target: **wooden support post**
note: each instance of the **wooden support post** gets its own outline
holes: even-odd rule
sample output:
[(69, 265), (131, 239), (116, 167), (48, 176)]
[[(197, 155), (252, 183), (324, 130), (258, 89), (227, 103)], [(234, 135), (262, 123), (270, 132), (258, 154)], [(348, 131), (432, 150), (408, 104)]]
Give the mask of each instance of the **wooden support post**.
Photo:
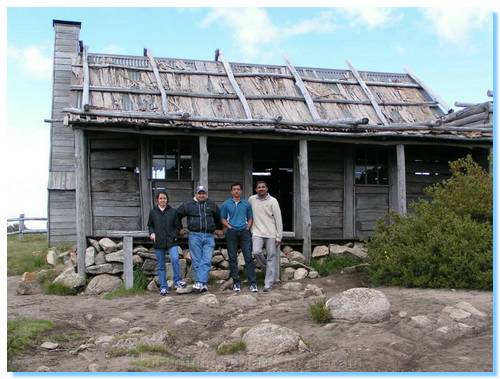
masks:
[(354, 193), (354, 154), (352, 146), (349, 145), (344, 147), (344, 188), (343, 201), (344, 205), (343, 210), (343, 239), (355, 239), (355, 213), (354, 211), (355, 207), (354, 200), (355, 202)]
[(301, 92), (303, 96), (305, 101), (313, 120), (319, 120), (320, 118), (313, 101), (311, 96), (300, 76), (295, 68), (285, 55), (284, 59), (288, 67), (294, 78), (295, 83)]
[(200, 154), (199, 161), (199, 185), (204, 185), (202, 186), (208, 187), (208, 165), (209, 155), (207, 147), (207, 136), (202, 134), (199, 138), (199, 156)]
[(232, 69), (229, 63), (225, 58), (220, 50), (217, 56), (218, 60), (222, 62), (229, 80), (242, 105), (247, 119), (252, 119), (252, 116), (250, 108), (246, 99), (234, 76)]
[(353, 75), (356, 79), (367, 97), (370, 101), (377, 115), (380, 120), (384, 125), (388, 125), (388, 122), (374, 96), (357, 70), (356, 70), (348, 59), (346, 62), (350, 69)]
[(24, 219), (25, 215), (24, 214), (20, 214), (19, 217), (19, 233), (18, 238), (19, 240), (23, 240), (24, 238), (24, 234), (25, 226)]
[(87, 246), (87, 236), (89, 231), (90, 221), (89, 187), (88, 178), (88, 163), (87, 142), (85, 132), (81, 129), (74, 129), (75, 147), (75, 181), (76, 189), (75, 193), (76, 199), (76, 226), (77, 248), (77, 262), (78, 274), (83, 277), (86, 278), (85, 261), (85, 253)]
[(253, 193), (253, 175), (252, 177), (253, 167), (252, 146), (250, 142), (244, 142), (243, 149), (243, 168), (244, 182), (243, 184), (244, 188), (244, 192), (243, 196), (248, 199)]
[(125, 236), (123, 239), (124, 263), (123, 261), (123, 276), (125, 289), (131, 289), (133, 286), (133, 236)]
[(167, 96), (161, 80), (161, 77), (157, 67), (156, 62), (153, 57), (150, 49), (145, 49), (146, 54), (149, 60), (151, 66), (153, 70), (154, 75), (156, 79), (157, 85), (161, 95), (162, 103), (162, 110), (164, 114), (168, 113), (168, 105)]
[(494, 158), (493, 153), (494, 155), (494, 150), (492, 146), (488, 148), (488, 155), (489, 169), (489, 173), (492, 177), (493, 176), (494, 168)]
[(303, 253), (306, 259), (307, 264), (310, 264), (311, 258), (311, 219), (310, 212), (309, 189), (308, 160), (308, 149), (307, 140), (303, 139), (299, 141), (299, 165), (300, 187), (300, 195), (301, 199), (300, 203), (302, 218), (303, 246)]
[(402, 216), (406, 215), (407, 210), (406, 207), (406, 180), (405, 157), (405, 152), (404, 145), (398, 144), (396, 147), (397, 174), (397, 212)]
[(145, 136), (141, 136), (140, 143), (140, 186), (142, 214), (142, 230), (148, 230), (147, 223), (152, 202), (152, 197), (149, 179), (149, 167), (148, 142), (148, 138)]
[(81, 110), (85, 110), (86, 106), (90, 105), (89, 89), (90, 85), (89, 69), (88, 62), (88, 46), (84, 45), (82, 54), (83, 74), (83, 84), (82, 103)]
[(429, 96), (429, 97), (439, 105), (440, 105), (446, 115), (452, 109), (449, 105), (426, 84), (419, 78), (409, 69), (405, 68), (406, 73), (418, 84), (419, 84), (422, 88)]

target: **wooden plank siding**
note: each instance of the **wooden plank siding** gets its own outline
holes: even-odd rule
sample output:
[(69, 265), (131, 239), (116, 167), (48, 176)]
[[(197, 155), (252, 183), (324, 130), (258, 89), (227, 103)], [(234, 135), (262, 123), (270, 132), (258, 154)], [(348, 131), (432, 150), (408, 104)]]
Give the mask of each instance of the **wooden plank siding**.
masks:
[(312, 239), (329, 239), (342, 238), (343, 232), (343, 198), (344, 166), (343, 149), (341, 146), (329, 143), (315, 142), (309, 142), (308, 146), (309, 188), (311, 227), (311, 233)]
[(76, 243), (76, 210), (75, 191), (73, 190), (68, 191), (60, 190), (50, 190), (48, 198), (49, 201), (48, 216), (49, 246), (54, 246), (60, 243), (65, 242)]
[(238, 140), (218, 139), (208, 138), (208, 149), (210, 156), (208, 164), (208, 196), (219, 205), (230, 196), (230, 185), (235, 182), (245, 183), (244, 171), (245, 163), (244, 164), (245, 157), (244, 153)]
[(94, 134), (89, 140), (90, 146), (90, 184), (91, 194), (92, 224), (94, 230), (142, 230), (142, 218), (139, 175), (135, 172), (135, 168), (139, 166), (139, 148), (137, 139), (133, 136), (119, 135)]
[(385, 216), (389, 210), (389, 185), (355, 185), (355, 220), (356, 236), (359, 240), (367, 237), (372, 233), (375, 228), (376, 223), (378, 219)]

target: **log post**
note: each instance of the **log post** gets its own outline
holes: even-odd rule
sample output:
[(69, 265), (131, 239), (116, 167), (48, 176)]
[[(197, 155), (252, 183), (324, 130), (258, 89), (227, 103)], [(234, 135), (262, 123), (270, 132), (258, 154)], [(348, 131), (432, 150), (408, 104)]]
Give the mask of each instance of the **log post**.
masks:
[(18, 238), (19, 240), (23, 240), (24, 238), (24, 232), (25, 226), (24, 219), (25, 215), (24, 214), (20, 214), (19, 217), (19, 233)]
[(133, 252), (133, 236), (125, 236), (123, 239), (123, 250), (124, 254), (123, 271), (124, 272), (123, 276), (125, 289), (131, 289), (133, 286), (133, 256), (132, 258)]
[(152, 198), (151, 190), (149, 180), (149, 166), (148, 162), (149, 158), (148, 151), (148, 140), (146, 136), (141, 136), (140, 143), (140, 186), (142, 214), (142, 230), (148, 230), (147, 224), (148, 220), (149, 212), (151, 208)]
[(405, 157), (405, 150), (403, 144), (398, 144), (396, 147), (397, 174), (397, 212), (402, 216), (406, 215), (407, 210), (406, 207), (406, 180)]
[(301, 199), (300, 203), (302, 218), (303, 246), (303, 253), (306, 259), (307, 264), (310, 264), (311, 258), (311, 219), (310, 212), (309, 189), (308, 160), (308, 149), (307, 140), (303, 139), (299, 141), (299, 168), (300, 190), (300, 195)]
[(207, 136), (199, 136), (199, 151), (200, 155), (199, 160), (199, 185), (204, 185), (202, 186), (208, 187), (208, 163), (209, 155), (207, 147)]
[(355, 229), (354, 194), (354, 155), (352, 146), (346, 146), (344, 152), (344, 189), (343, 200), (344, 204), (343, 211), (343, 239), (355, 239)]
[(75, 193), (76, 197), (76, 226), (77, 248), (77, 262), (78, 274), (83, 277), (86, 278), (85, 259), (85, 253), (87, 246), (87, 235), (89, 230), (90, 220), (90, 214), (88, 176), (88, 164), (87, 142), (85, 132), (80, 129), (74, 129), (75, 141), (75, 179), (76, 189)]

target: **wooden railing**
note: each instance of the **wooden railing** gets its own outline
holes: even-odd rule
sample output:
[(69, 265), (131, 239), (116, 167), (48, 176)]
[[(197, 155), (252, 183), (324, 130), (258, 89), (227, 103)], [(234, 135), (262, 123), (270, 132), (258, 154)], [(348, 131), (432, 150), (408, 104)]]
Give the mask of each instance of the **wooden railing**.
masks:
[(19, 229), (16, 231), (7, 233), (8, 235), (19, 234), (19, 238), (21, 241), (24, 237), (24, 234), (43, 233), (47, 233), (47, 229), (27, 229), (25, 225), (25, 221), (47, 221), (47, 218), (35, 217), (25, 217), (25, 215), (24, 214), (20, 214), (18, 218), (13, 218), (7, 219), (7, 222), (19, 222)]

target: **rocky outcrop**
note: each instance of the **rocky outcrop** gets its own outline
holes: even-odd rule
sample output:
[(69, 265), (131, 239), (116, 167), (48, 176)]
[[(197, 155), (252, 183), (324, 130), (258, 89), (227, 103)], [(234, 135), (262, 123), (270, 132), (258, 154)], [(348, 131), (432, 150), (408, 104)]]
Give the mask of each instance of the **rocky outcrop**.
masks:
[(380, 291), (374, 289), (364, 288), (353, 288), (340, 293), (327, 300), (326, 305), (330, 310), (332, 317), (337, 320), (344, 320), (348, 321), (376, 323), (386, 320), (390, 317), (390, 304), (386, 296)]

